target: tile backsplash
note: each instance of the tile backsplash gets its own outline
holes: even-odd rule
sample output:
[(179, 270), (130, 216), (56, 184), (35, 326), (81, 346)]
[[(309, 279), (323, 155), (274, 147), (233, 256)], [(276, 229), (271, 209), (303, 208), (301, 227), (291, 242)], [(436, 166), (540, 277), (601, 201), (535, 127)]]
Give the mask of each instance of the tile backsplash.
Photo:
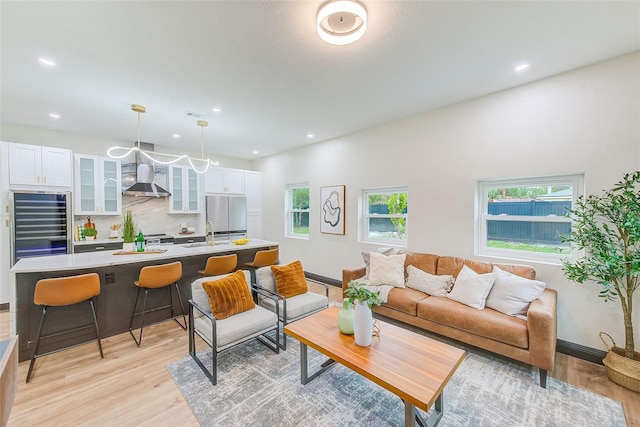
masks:
[[(132, 211), (136, 231), (141, 231), (145, 234), (168, 234), (178, 237), (182, 223), (195, 229), (195, 235), (204, 235), (204, 214), (169, 214), (169, 198), (144, 197), (122, 196), (122, 212), (124, 213), (128, 210)], [(110, 226), (123, 223), (123, 216), (92, 215), (91, 222), (95, 223), (98, 231), (98, 239), (105, 239), (109, 237)], [(87, 221), (87, 215), (74, 215), (74, 225), (84, 225)], [(121, 228), (118, 232), (118, 237), (121, 237)]]

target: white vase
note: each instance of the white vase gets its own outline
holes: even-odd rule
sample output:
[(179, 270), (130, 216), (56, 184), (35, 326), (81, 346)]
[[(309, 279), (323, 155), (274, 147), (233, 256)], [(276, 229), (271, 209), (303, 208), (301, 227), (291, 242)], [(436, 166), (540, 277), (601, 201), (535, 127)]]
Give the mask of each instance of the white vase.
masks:
[(372, 340), (372, 323), (373, 325), (372, 311), (366, 302), (360, 301), (355, 301), (354, 324), (354, 331), (355, 341), (357, 345), (365, 347), (370, 345)]
[(123, 252), (135, 252), (136, 248), (135, 247), (135, 243), (123, 243)]

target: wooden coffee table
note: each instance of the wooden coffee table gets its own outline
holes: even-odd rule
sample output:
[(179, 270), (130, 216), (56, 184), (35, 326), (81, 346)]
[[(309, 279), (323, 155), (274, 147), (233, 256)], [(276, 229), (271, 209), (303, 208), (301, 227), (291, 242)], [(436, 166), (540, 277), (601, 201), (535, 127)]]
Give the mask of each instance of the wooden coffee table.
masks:
[[(388, 323), (380, 322), (380, 337), (374, 337), (370, 347), (361, 347), (356, 344), (353, 335), (345, 335), (339, 332), (337, 325), (339, 307), (330, 307), (324, 310), (289, 324), (284, 328), (284, 332), (300, 341), (301, 383), (306, 384), (337, 362), (349, 368), (395, 394), (405, 402), (405, 426), (415, 426), (416, 420), (420, 425), (436, 426), (442, 416), (443, 410), (443, 389), (464, 358), (464, 351)], [(331, 358), (311, 375), (308, 371), (307, 345)], [(416, 408), (427, 411), (435, 405), (434, 413), (426, 420), (422, 419)]]

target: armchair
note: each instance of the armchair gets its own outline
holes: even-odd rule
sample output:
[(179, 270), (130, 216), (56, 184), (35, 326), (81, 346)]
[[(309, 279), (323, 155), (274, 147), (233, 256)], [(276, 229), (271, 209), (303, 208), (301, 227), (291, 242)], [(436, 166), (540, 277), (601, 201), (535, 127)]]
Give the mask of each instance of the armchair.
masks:
[[(277, 313), (279, 309), (279, 303), (277, 298), (262, 290), (256, 289), (249, 285), (250, 275), (249, 271), (243, 270), (244, 276), (250, 291), (254, 291), (262, 298), (272, 300), (274, 311), (257, 305), (252, 309), (218, 320), (212, 313), (209, 297), (202, 284), (229, 276), (229, 274), (200, 278), (192, 283), (192, 297), (189, 301), (189, 353), (214, 386), (217, 384), (217, 354), (222, 351), (253, 338), (257, 338), (262, 343), (276, 353), (281, 349), (279, 323)], [(210, 371), (196, 353), (195, 338), (196, 334), (212, 348), (212, 367)], [(265, 334), (275, 330), (275, 339)]]
[[(258, 305), (275, 312), (277, 312), (280, 320), (285, 327), (289, 323), (329, 307), (329, 290), (327, 284), (320, 283), (325, 289), (325, 296), (307, 290), (306, 292), (293, 296), (286, 297), (279, 293), (275, 277), (270, 267), (262, 267), (256, 270), (256, 289), (262, 292), (257, 297)], [(285, 334), (282, 339), (282, 348), (286, 351), (286, 342), (287, 338)]]

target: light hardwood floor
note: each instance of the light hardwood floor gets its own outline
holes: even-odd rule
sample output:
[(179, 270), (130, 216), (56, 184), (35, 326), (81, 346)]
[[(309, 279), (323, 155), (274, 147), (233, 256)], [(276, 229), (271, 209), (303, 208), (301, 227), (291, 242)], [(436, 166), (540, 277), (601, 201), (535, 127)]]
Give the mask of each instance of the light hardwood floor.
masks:
[[(103, 339), (104, 360), (100, 359), (96, 343), (91, 343), (37, 359), (31, 383), (25, 383), (29, 361), (20, 363), (18, 376), (19, 384), (17, 397), (11, 412), (8, 426), (73, 425), (110, 426), (199, 426), (198, 422), (165, 368), (167, 364), (187, 356), (188, 336), (175, 322), (164, 322), (145, 328), (142, 346), (138, 349), (128, 333)], [(634, 393), (614, 384), (607, 379), (604, 367), (558, 353), (555, 368), (550, 376), (623, 402), (628, 426), (640, 427), (640, 394)], [(9, 311), (0, 311), (0, 341), (9, 337)], [(341, 288), (330, 286), (331, 301), (342, 301)], [(313, 291), (320, 291), (320, 285), (309, 283)], [(207, 347), (198, 340), (198, 351)]]

